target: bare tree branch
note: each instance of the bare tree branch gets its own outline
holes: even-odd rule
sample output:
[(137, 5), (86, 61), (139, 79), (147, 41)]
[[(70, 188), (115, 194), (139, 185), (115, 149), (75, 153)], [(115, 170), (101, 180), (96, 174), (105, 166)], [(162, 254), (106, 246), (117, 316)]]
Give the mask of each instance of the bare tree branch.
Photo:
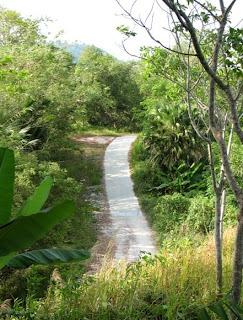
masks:
[[(166, 46), (159, 40), (154, 37), (151, 31), (145, 24), (141, 19), (138, 19), (131, 15), (131, 13), (126, 10), (121, 4), (119, 1), (120, 0), (115, 0), (122, 9), (130, 19), (136, 23), (136, 24), (145, 29), (149, 36), (153, 41), (157, 43), (163, 48), (171, 52), (187, 56), (188, 54), (186, 53), (177, 51), (170, 48)], [(190, 56), (198, 56), (195, 54), (190, 54)]]
[(223, 0), (219, 0), (222, 14), (224, 15), (225, 14), (225, 10), (224, 1)]

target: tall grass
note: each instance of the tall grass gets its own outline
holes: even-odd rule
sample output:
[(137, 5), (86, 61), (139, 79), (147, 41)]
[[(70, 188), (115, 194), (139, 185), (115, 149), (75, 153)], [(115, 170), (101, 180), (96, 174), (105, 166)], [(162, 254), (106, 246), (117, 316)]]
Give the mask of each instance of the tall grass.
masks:
[[(213, 302), (215, 298), (215, 254), (213, 237), (210, 235), (201, 246), (197, 248), (193, 244), (181, 241), (173, 248), (165, 247), (154, 257), (148, 254), (135, 263), (122, 262), (113, 266), (108, 256), (100, 273), (90, 277), (85, 277), (77, 281), (64, 283), (60, 286), (52, 284), (49, 289), (49, 293), (38, 312), (38, 319), (99, 319), (104, 320), (112, 319), (116, 320), (123, 319), (139, 320), (146, 319), (166, 319), (170, 320), (183, 319), (198, 319), (197, 315), (200, 308)], [(224, 252), (224, 293), (229, 292), (230, 288), (232, 256), (234, 232), (234, 228), (230, 228), (225, 231)]]

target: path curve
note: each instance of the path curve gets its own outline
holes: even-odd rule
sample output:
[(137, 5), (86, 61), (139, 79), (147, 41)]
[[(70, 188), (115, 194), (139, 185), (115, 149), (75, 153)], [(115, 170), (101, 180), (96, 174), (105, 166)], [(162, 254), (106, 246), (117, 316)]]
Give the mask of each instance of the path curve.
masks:
[(112, 227), (115, 237), (115, 260), (117, 261), (121, 260), (134, 261), (139, 259), (140, 251), (155, 253), (156, 249), (153, 243), (153, 238), (152, 233), (144, 216), (140, 208), (136, 197), (133, 190), (133, 185), (131, 180), (128, 160), (128, 156), (131, 145), (136, 140), (137, 136), (135, 135), (119, 137), (113, 140), (106, 149), (104, 162), (106, 191), (109, 205)]

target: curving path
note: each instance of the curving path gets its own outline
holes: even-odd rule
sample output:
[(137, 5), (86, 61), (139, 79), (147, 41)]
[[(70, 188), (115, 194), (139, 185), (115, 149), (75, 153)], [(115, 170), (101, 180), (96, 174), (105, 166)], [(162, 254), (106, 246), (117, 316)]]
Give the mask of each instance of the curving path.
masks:
[(109, 205), (112, 228), (115, 234), (115, 260), (119, 261), (120, 259), (130, 261), (138, 260), (140, 251), (145, 251), (155, 253), (156, 249), (153, 243), (152, 233), (144, 216), (140, 209), (138, 202), (133, 190), (133, 185), (131, 180), (128, 159), (128, 154), (132, 143), (136, 140), (137, 136), (136, 135), (119, 137), (113, 140), (106, 149), (104, 162), (106, 191)]

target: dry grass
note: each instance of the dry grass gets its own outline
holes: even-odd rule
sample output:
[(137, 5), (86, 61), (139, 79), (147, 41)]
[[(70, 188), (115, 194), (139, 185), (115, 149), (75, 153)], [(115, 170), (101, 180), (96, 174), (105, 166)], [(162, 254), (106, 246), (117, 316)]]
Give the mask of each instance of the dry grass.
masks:
[[(203, 245), (197, 248), (192, 245), (179, 246), (173, 250), (164, 248), (157, 256), (153, 257), (149, 255), (136, 263), (130, 264), (121, 261), (116, 267), (108, 257), (104, 262), (102, 270), (93, 277), (88, 276), (70, 290), (70, 282), (65, 289), (61, 288), (61, 304), (70, 307), (59, 310), (55, 309), (55, 301), (46, 301), (46, 306), (52, 306), (49, 314), (53, 314), (55, 319), (76, 319), (169, 319), (173, 320), (180, 319), (194, 319), (199, 308), (207, 305), (215, 300), (215, 258), (214, 241), (212, 236), (208, 236)], [(234, 228), (226, 229), (224, 237), (224, 291), (225, 295), (230, 289), (232, 256), (234, 237)]]

